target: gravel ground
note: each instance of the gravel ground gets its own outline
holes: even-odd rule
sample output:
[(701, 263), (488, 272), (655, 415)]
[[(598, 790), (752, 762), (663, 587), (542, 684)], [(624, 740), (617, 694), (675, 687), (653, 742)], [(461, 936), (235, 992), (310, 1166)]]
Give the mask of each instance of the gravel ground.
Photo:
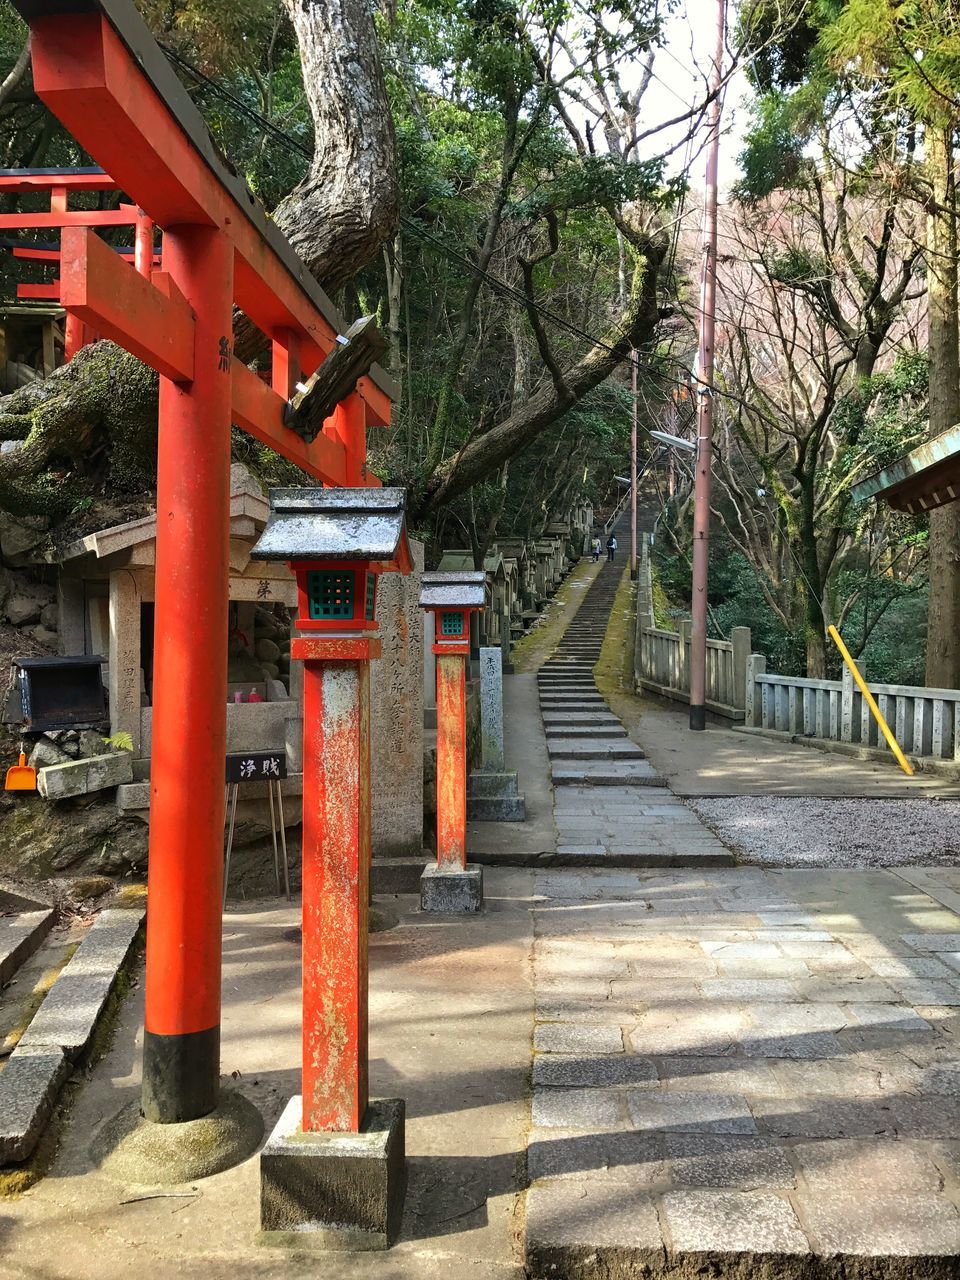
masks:
[(696, 813), (734, 852), (749, 862), (769, 866), (891, 867), (911, 864), (960, 865), (960, 801), (916, 799), (803, 799), (772, 797), (740, 797), (687, 800)]

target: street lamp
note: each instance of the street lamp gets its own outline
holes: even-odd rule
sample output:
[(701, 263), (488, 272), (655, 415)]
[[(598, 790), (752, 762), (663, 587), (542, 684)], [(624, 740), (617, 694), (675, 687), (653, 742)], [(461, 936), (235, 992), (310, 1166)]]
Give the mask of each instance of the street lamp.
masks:
[(696, 444), (690, 440), (665, 432), (657, 430), (651, 430), (649, 434), (651, 438), (662, 444), (692, 452), (696, 451)]

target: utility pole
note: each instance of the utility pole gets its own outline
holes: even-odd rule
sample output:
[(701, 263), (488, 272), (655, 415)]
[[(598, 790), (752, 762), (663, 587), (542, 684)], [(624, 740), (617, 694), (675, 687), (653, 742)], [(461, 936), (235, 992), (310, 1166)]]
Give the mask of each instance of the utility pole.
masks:
[(637, 483), (638, 461), (638, 415), (637, 392), (637, 352), (634, 348), (631, 352), (631, 380), (632, 404), (630, 463), (630, 509), (631, 513), (630, 530), (630, 579), (636, 580), (638, 573), (637, 544)]
[(710, 498), (712, 455), (717, 229), (719, 136), (721, 108), (720, 97), (725, 28), (725, 0), (716, 0), (716, 40), (710, 88), (714, 96), (710, 104), (704, 203), (701, 281), (698, 314), (699, 344), (698, 355), (697, 450), (696, 454), (691, 614), (692, 618), (689, 721), (690, 730), (703, 731), (706, 726), (706, 664)]

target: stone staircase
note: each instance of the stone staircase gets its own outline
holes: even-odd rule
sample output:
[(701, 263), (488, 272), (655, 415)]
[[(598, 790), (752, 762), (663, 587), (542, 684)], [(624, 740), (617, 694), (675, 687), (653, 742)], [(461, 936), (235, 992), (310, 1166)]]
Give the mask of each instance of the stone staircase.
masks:
[(555, 818), (558, 830), (557, 864), (651, 866), (724, 865), (734, 862), (727, 849), (667, 787), (601, 695), (593, 677), (623, 569), (621, 550), (619, 563), (604, 563), (554, 654), (538, 671), (539, 698), (555, 792)]
[(129, 953), (144, 916), (141, 908), (102, 910), (91, 925), (57, 925), (55, 908), (26, 898), (12, 890), (0, 889), (0, 1046), (0, 1166), (22, 1163), (31, 1156), (51, 1115), (63, 1083), (86, 1054), (118, 974)]

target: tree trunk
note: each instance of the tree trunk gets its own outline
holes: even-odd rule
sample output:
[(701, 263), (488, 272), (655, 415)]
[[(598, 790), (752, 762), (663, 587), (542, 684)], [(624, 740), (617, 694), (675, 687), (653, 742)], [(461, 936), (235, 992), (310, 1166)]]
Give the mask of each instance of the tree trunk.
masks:
[[(315, 155), (307, 176), (274, 212), (274, 218), (309, 269), (328, 291), (335, 291), (378, 254), (396, 231), (399, 215), (394, 136), (371, 12), (365, 0), (285, 0), (299, 43), (305, 89), (314, 119)], [(0, 399), (0, 440), (23, 440), (20, 449), (0, 455), (0, 508), (21, 514), (65, 514), (81, 498), (148, 487), (155, 464), (157, 375), (109, 343), (99, 343), (49, 379)], [(243, 317), (236, 318), (235, 349), (241, 358), (250, 359), (263, 347), (263, 336)], [(111, 456), (106, 463), (93, 456), (104, 443)], [(121, 414), (127, 415), (132, 443), (124, 436)], [(144, 458), (144, 442), (154, 450)]]
[(412, 518), (419, 518), (446, 504), (501, 467), (511, 457), (528, 447), (539, 435), (601, 383), (630, 355), (631, 349), (646, 349), (654, 336), (659, 317), (657, 287), (659, 269), (665, 255), (667, 239), (659, 230), (626, 232), (637, 254), (632, 295), (627, 310), (615, 328), (576, 362), (508, 413), (508, 417), (473, 439), (434, 470), (421, 501), (413, 504)]
[[(950, 131), (930, 126), (925, 135), (926, 162), (932, 193), (927, 226), (929, 393), (929, 431), (931, 438), (960, 422), (960, 351), (958, 345), (957, 235), (955, 193), (952, 177), (952, 148)], [(929, 687), (960, 687), (960, 501), (930, 512), (929, 523), (929, 587), (926, 680)]]
[(397, 230), (399, 210), (394, 133), (371, 12), (366, 0), (283, 0), (298, 40), (305, 90), (314, 122), (315, 154), (308, 174), (274, 212), (274, 219), (313, 274), (328, 292), (335, 292), (372, 259)]

